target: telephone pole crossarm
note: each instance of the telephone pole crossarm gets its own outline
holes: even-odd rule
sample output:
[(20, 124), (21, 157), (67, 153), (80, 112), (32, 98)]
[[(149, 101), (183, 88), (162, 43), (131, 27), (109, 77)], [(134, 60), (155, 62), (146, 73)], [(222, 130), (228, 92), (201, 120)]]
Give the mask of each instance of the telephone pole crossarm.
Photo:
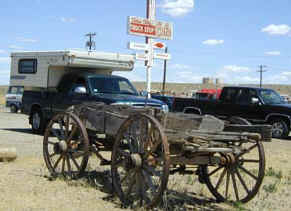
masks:
[(257, 72), (261, 73), (260, 74), (260, 88), (262, 88), (262, 84), (263, 72), (267, 72), (267, 70), (264, 70), (262, 69), (268, 67), (265, 65), (260, 65), (259, 68), (260, 68)]

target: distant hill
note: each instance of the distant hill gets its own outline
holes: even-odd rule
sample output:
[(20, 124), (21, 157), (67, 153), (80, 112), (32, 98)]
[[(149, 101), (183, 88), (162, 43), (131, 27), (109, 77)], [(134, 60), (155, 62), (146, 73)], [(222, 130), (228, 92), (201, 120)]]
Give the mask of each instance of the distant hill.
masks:
[[(208, 88), (212, 89), (216, 88), (215, 85), (196, 84), (184, 83), (167, 83), (166, 86), (166, 92), (170, 92), (173, 91), (177, 94), (186, 93), (190, 93), (192, 89), (193, 90), (197, 90), (205, 88)], [(276, 90), (278, 93), (282, 94), (286, 94), (291, 96), (291, 85), (277, 85), (267, 84), (262, 87), (264, 88), (268, 88)], [(146, 83), (144, 82), (133, 82), (134, 86), (140, 91), (141, 90), (146, 90)], [(162, 90), (162, 83), (152, 83), (152, 90), (158, 91)], [(259, 85), (253, 84), (240, 84), (239, 86), (259, 87)], [(221, 88), (224, 86), (235, 86), (232, 84), (225, 84), (223, 85), (218, 85), (217, 88)]]
[[(197, 90), (205, 88), (216, 88), (215, 85), (196, 84), (186, 83), (167, 83), (166, 85), (166, 89), (167, 93), (171, 93), (175, 92), (176, 95), (180, 95), (184, 93), (188, 93), (190, 94), (192, 90)], [(270, 88), (275, 90), (281, 94), (286, 94), (290, 96), (291, 96), (291, 85), (274, 85), (269, 84), (262, 86), (265, 88)], [(4, 104), (5, 102), (5, 94), (8, 90), (8, 86), (0, 86), (0, 104)], [(133, 82), (134, 86), (140, 91), (142, 90), (146, 90), (146, 83), (144, 82)], [(155, 91), (161, 91), (162, 89), (162, 83), (159, 83), (156, 82), (152, 83), (152, 90)], [(252, 84), (244, 84), (239, 86), (245, 86), (258, 87), (258, 85)], [(221, 85), (217, 86), (217, 88), (221, 88), (222, 86), (226, 86), (231, 84), (224, 84), (226, 85)]]

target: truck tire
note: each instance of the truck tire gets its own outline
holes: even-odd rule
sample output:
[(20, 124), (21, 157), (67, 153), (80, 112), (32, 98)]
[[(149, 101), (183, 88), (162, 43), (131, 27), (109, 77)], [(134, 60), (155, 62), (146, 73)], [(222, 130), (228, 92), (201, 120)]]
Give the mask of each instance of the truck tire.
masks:
[(12, 104), (10, 107), (10, 112), (13, 113), (17, 113), (18, 109), (16, 105)]
[(46, 126), (45, 121), (43, 117), (43, 115), (40, 109), (38, 108), (36, 109), (34, 109), (31, 114), (31, 125), (33, 133), (38, 134), (42, 134), (44, 132), (45, 126)]
[(274, 138), (283, 139), (288, 137), (290, 130), (288, 127), (287, 123), (281, 118), (275, 118), (277, 119), (272, 119), (270, 122), (270, 123), (272, 127), (272, 137)]
[(229, 118), (229, 122), (232, 124), (245, 125), (251, 125), (251, 123), (247, 120), (243, 118), (235, 116), (233, 116)]

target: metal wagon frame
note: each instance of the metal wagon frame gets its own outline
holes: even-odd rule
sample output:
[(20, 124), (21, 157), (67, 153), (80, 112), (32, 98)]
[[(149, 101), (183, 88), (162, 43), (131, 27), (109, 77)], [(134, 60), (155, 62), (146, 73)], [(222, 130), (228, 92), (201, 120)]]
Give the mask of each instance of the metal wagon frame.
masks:
[[(60, 113), (52, 118), (45, 131), (43, 143), (43, 153), (45, 162), (50, 172), (54, 176), (63, 175), (70, 178), (78, 178), (83, 174), (86, 168), (90, 154), (94, 153), (101, 161), (101, 165), (111, 165), (111, 172), (114, 190), (124, 206), (135, 204), (149, 208), (156, 206), (161, 200), (163, 194), (167, 187), (169, 175), (176, 173), (183, 173), (198, 174), (200, 182), (205, 183), (210, 191), (218, 201), (237, 201), (245, 203), (252, 199), (257, 193), (264, 178), (265, 164), (265, 156), (262, 141), (271, 141), (271, 127), (264, 125), (250, 125), (246, 120), (239, 118), (233, 118), (228, 124), (211, 116), (203, 116), (187, 114), (173, 113), (166, 114), (157, 109), (149, 108), (133, 108), (128, 106), (108, 105), (97, 103), (90, 103), (73, 107), (66, 112)], [(111, 161), (106, 159), (99, 153), (103, 151), (111, 151)]]

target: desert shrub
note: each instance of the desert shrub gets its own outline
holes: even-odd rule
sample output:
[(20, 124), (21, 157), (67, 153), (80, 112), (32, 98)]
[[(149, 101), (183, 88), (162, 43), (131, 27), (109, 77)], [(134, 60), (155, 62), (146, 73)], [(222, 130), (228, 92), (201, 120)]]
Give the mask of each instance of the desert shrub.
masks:
[(283, 176), (281, 169), (280, 171), (277, 171), (271, 167), (269, 167), (266, 171), (265, 175), (268, 176), (274, 177), (281, 180)]
[(279, 184), (276, 182), (271, 184), (265, 185), (263, 186), (263, 190), (264, 190), (268, 193), (275, 193), (278, 189), (277, 185)]

